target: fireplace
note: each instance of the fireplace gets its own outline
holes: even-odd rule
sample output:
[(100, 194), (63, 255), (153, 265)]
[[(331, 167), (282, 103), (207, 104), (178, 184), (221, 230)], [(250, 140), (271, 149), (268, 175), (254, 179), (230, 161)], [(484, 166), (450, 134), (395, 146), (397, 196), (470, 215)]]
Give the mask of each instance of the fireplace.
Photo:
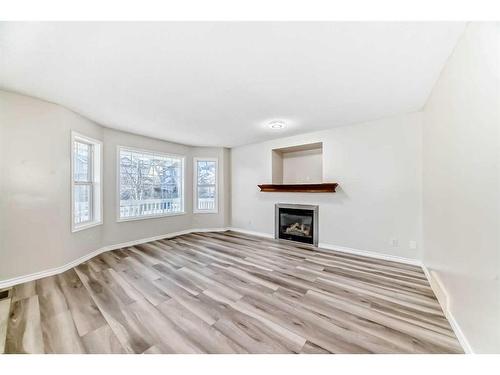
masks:
[(275, 238), (310, 244), (317, 246), (318, 244), (318, 206), (310, 205), (286, 204), (275, 204)]

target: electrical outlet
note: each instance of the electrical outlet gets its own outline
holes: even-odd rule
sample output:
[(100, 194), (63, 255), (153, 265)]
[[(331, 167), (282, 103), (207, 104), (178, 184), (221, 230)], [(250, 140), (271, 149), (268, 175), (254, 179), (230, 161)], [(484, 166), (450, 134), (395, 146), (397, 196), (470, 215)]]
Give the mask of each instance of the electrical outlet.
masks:
[(397, 247), (398, 245), (398, 239), (394, 238), (390, 240), (390, 243), (392, 247)]
[(416, 250), (417, 248), (417, 242), (413, 240), (410, 240), (409, 243), (409, 248), (412, 250)]

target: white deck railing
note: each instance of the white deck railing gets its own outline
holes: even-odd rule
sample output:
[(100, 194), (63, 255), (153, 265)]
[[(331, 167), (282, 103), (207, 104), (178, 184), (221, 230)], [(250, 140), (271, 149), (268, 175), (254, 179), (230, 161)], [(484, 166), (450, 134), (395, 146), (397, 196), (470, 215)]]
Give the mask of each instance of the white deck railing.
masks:
[(180, 212), (182, 211), (182, 203), (180, 198), (173, 199), (155, 199), (138, 201), (130, 200), (120, 200), (120, 218), (134, 217), (139, 216), (145, 216), (161, 214)]
[[(141, 201), (129, 200), (120, 200), (120, 218), (125, 218), (141, 216), (157, 215), (169, 213), (182, 212), (182, 203), (180, 198), (166, 200), (158, 199), (145, 200)], [(75, 209), (76, 217), (85, 217), (89, 215), (88, 204), (76, 202)], [(198, 202), (198, 209), (209, 210), (213, 210), (215, 207), (215, 203), (214, 199), (207, 199), (201, 198)]]
[(201, 210), (211, 210), (215, 209), (215, 200), (212, 198), (199, 198), (198, 201), (198, 209)]

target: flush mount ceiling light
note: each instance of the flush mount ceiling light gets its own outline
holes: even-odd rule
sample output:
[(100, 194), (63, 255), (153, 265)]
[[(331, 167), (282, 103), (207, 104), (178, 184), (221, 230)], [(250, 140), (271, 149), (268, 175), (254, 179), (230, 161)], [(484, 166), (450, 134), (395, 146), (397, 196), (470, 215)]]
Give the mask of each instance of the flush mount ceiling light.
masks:
[(284, 121), (280, 120), (273, 120), (268, 123), (268, 127), (271, 129), (282, 129), (286, 127), (286, 123)]

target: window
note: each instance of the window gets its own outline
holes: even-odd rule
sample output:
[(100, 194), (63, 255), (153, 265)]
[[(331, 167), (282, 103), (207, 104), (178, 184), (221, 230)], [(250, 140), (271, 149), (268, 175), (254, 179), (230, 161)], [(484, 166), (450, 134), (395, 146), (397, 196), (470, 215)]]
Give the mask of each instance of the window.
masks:
[(218, 213), (218, 202), (217, 197), (218, 193), (217, 184), (217, 172), (218, 174), (217, 166), (218, 162), (217, 159), (207, 158), (194, 158), (194, 195), (195, 199), (194, 206), (194, 212), (199, 213)]
[(72, 159), (71, 163), (72, 185), (72, 230), (73, 232), (91, 227), (102, 223), (102, 194), (101, 173), (102, 169), (101, 160), (101, 156), (102, 142), (72, 132)]
[(122, 147), (118, 147), (118, 187), (119, 203), (118, 220), (122, 221), (156, 217), (184, 213), (184, 157), (163, 154), (155, 152), (138, 150)]

